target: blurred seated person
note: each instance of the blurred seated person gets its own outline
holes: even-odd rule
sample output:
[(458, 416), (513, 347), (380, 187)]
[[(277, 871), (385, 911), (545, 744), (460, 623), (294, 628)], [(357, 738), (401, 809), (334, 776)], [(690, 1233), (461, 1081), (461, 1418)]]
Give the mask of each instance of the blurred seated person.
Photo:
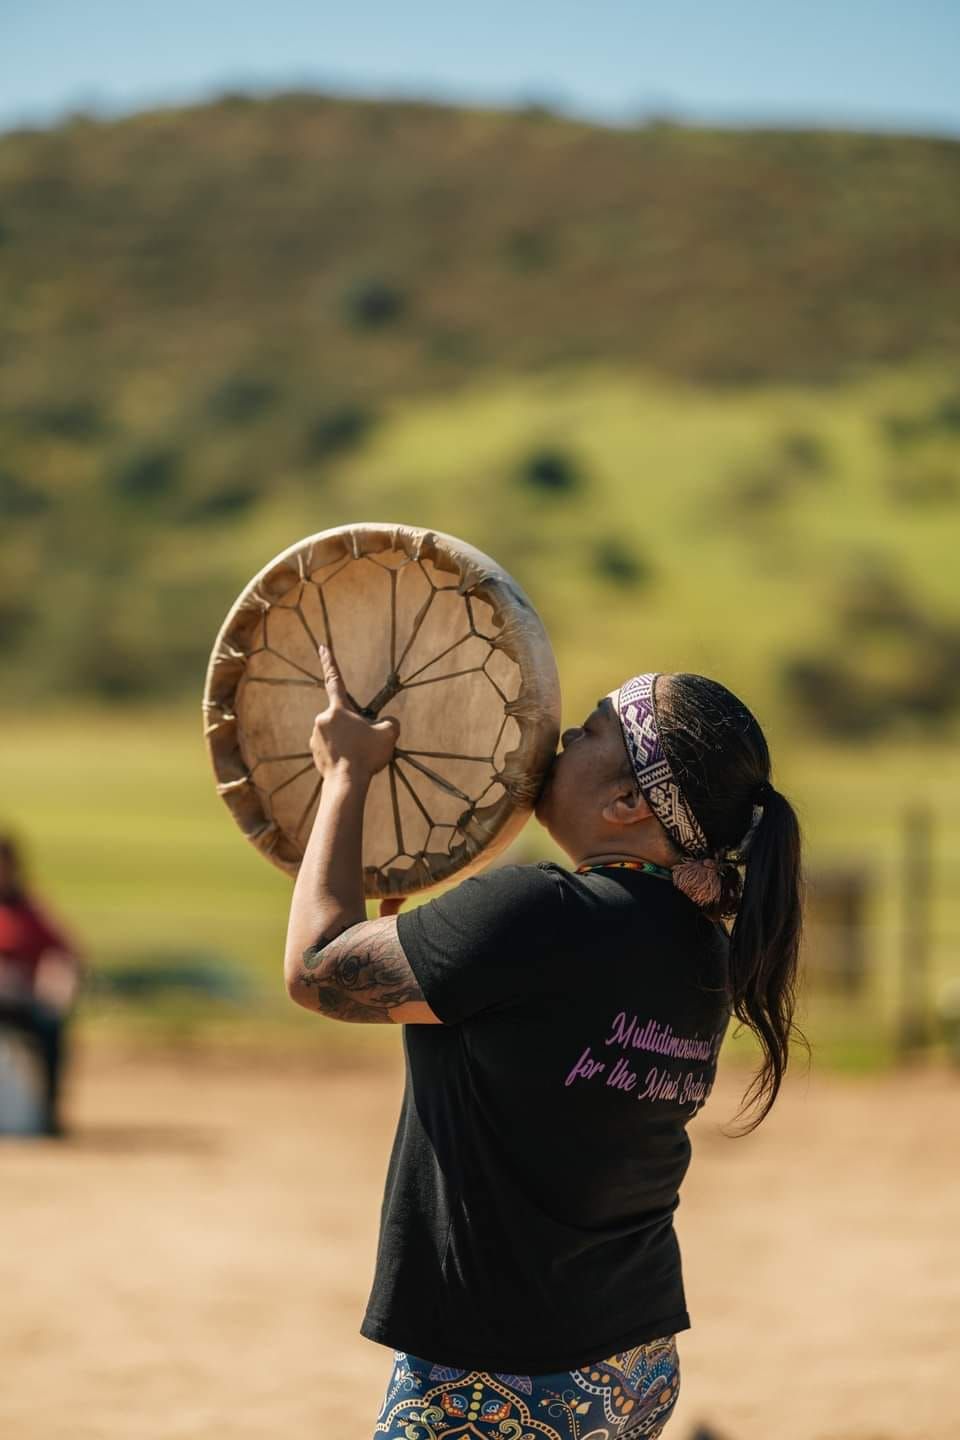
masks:
[(0, 835), (0, 1025), (19, 1031), (36, 1047), (44, 1068), (43, 1113), (42, 1131), (48, 1135), (63, 1135), (59, 1105), (64, 1054), (64, 1028), (79, 987), (83, 962), (73, 945), (27, 892), (19, 849), (11, 836)]

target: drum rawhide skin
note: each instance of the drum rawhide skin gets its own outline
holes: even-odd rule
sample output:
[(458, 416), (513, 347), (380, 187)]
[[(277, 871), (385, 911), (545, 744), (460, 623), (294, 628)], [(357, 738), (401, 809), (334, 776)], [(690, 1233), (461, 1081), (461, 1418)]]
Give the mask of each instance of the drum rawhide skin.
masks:
[(211, 653), (204, 696), (205, 734), (220, 792), (245, 836), (274, 864), (294, 875), (299, 867), (319, 801), (321, 782), (308, 747), (315, 715), (327, 705), (317, 645), (329, 646), (353, 704), (369, 718), (394, 716), (400, 727), (393, 761), (372, 779), (364, 813), (363, 858), (365, 894), (369, 897), (400, 897), (482, 868), (516, 836), (530, 814), (558, 743), (561, 695), (555, 661), (543, 624), (521, 588), (493, 559), (453, 536), (410, 526), (372, 523), (341, 526), (304, 539), (277, 557), (248, 585), (229, 613)]

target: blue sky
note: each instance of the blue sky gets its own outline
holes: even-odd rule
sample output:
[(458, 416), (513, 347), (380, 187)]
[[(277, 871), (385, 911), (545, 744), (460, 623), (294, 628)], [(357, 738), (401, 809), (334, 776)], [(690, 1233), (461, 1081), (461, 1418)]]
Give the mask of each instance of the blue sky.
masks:
[(669, 0), (656, 6), (640, 0), (491, 0), (454, 4), (420, 0), (339, 0), (334, 4), (284, 0), (255, 5), (236, 0), (0, 0), (0, 126), (44, 122), (74, 108), (114, 112), (202, 98), (226, 89), (318, 88), (342, 93), (413, 95), (470, 103), (511, 104), (540, 100), (576, 113), (615, 123), (653, 112), (692, 120), (899, 129), (960, 136), (960, 0), (743, 0)]

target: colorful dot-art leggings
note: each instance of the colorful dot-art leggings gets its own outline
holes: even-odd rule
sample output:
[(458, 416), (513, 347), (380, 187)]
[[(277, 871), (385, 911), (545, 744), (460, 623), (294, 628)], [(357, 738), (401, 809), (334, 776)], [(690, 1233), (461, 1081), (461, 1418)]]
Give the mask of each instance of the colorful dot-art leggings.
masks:
[(396, 1350), (395, 1363), (374, 1433), (374, 1440), (653, 1440), (660, 1436), (675, 1406), (679, 1388), (679, 1364), (675, 1337), (669, 1336), (618, 1353), (581, 1369), (538, 1375), (499, 1374), (448, 1367)]

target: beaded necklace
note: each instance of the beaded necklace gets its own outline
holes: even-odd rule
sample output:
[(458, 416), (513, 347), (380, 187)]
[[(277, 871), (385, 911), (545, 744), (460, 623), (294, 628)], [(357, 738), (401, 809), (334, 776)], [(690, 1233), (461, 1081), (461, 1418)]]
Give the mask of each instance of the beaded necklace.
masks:
[(624, 868), (636, 870), (654, 875), (659, 878), (672, 881), (672, 874), (670, 869), (645, 861), (616, 861), (596, 865), (584, 864), (577, 867), (575, 873), (582, 874), (590, 871), (611, 868)]

